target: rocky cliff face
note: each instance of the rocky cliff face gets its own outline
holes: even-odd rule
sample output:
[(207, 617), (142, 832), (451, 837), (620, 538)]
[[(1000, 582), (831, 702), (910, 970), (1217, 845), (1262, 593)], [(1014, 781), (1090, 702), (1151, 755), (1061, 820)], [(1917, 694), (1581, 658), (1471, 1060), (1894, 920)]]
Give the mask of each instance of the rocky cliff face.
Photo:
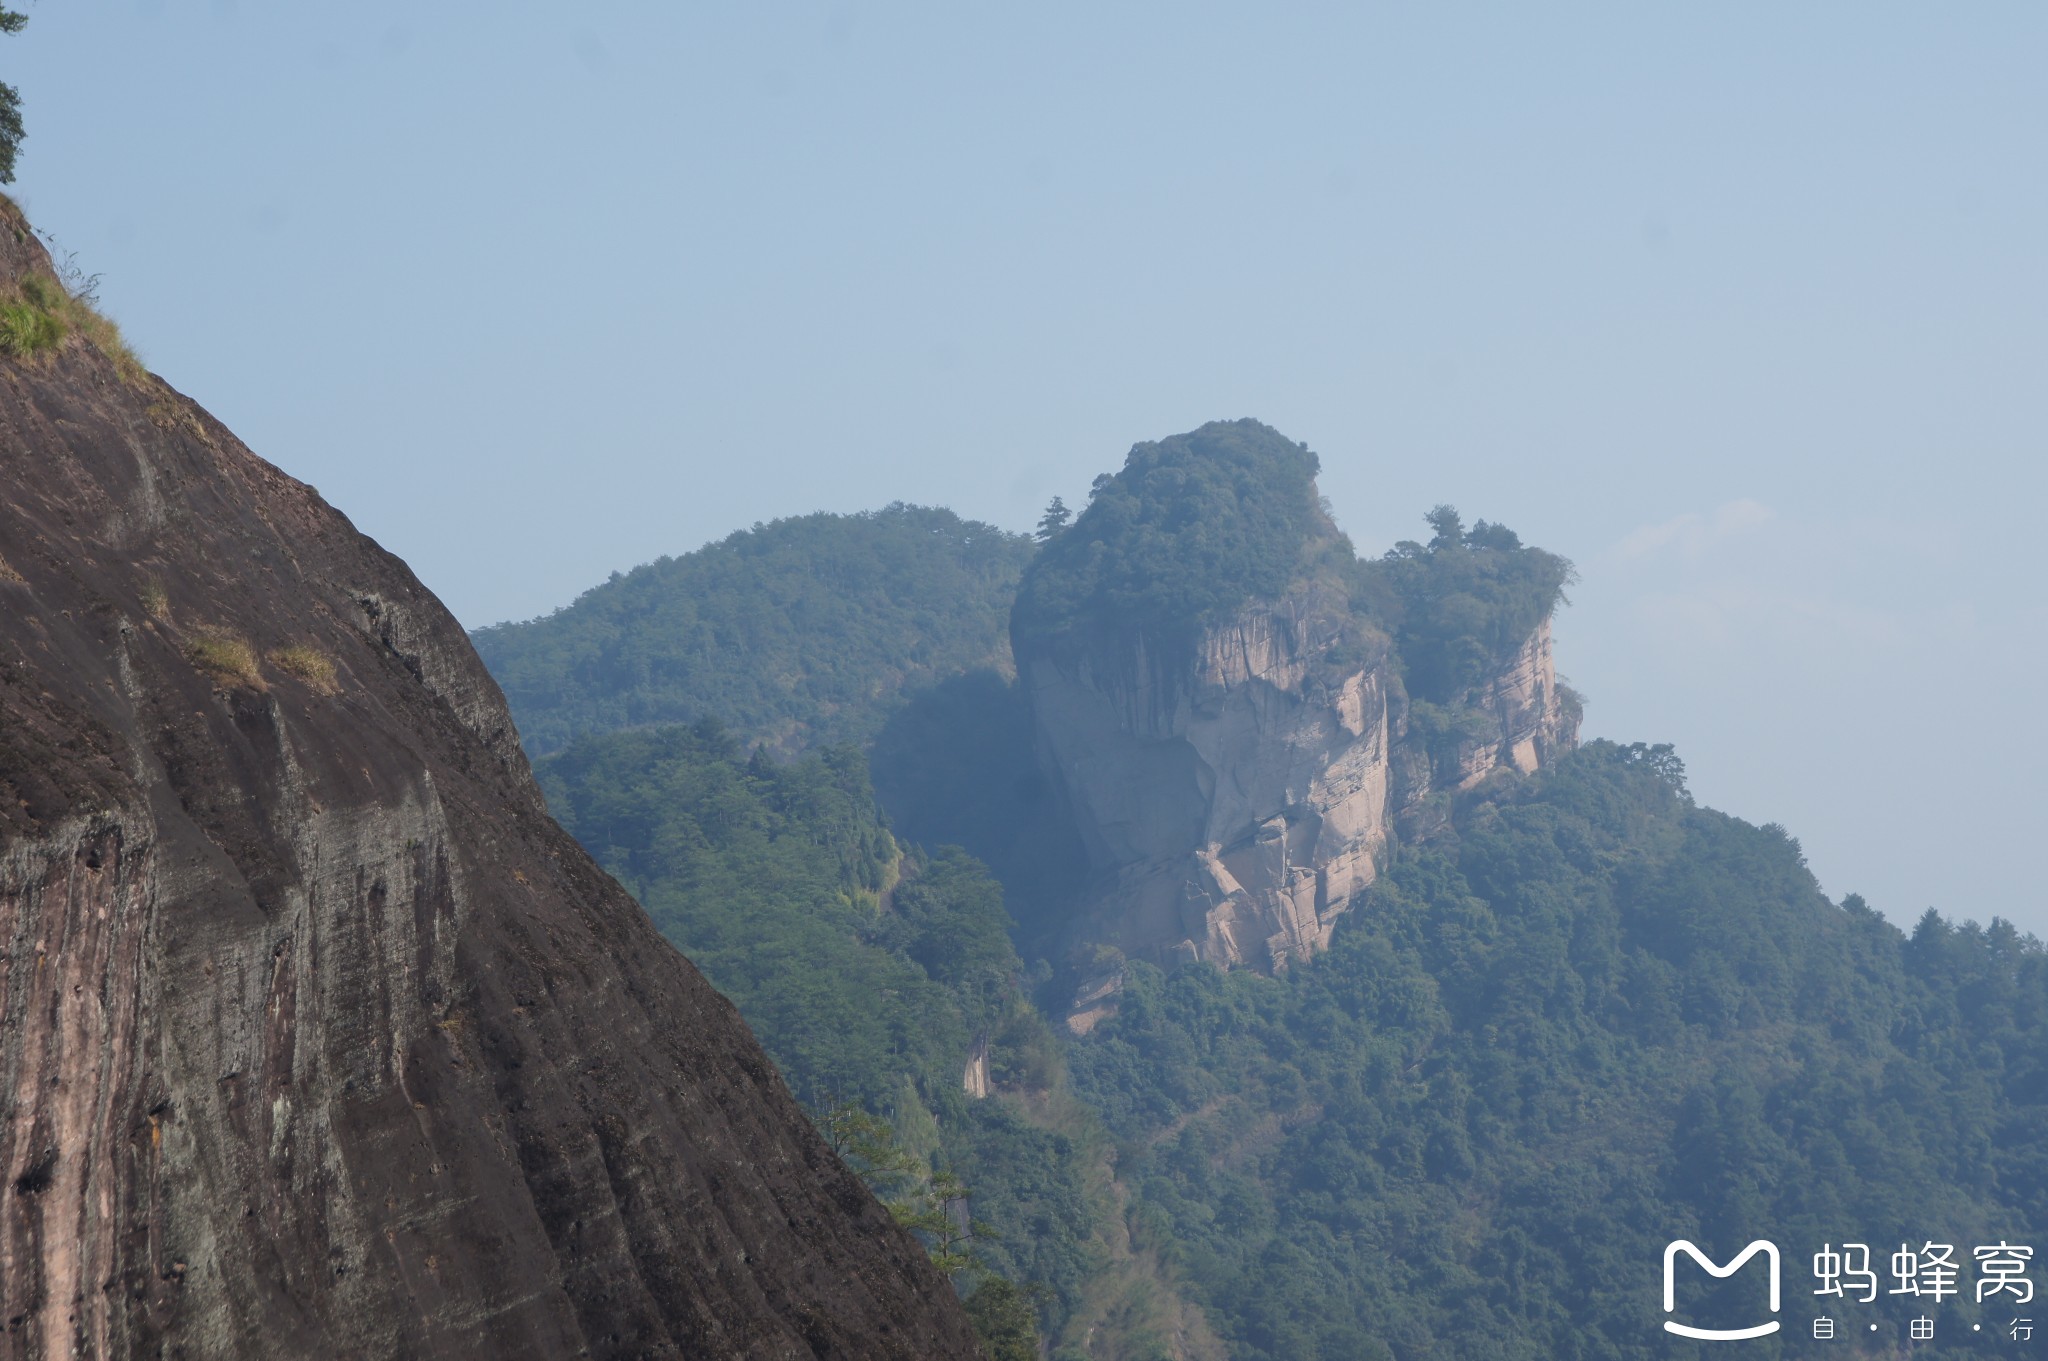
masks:
[[(1575, 741), (1576, 721), (1559, 698), (1546, 622), (1508, 660), (1450, 709), (1418, 714), (1401, 689), (1388, 643), (1309, 591), (1284, 600), (1254, 603), (1201, 631), (1192, 648), (1154, 656), (1140, 635), (1100, 639), (1081, 647), (1020, 646), (1019, 663), (1034, 709), (1043, 765), (1063, 787), (1088, 851), (1096, 883), (1077, 933), (1146, 959), (1193, 958), (1272, 971), (1326, 946), (1336, 919), (1375, 878), (1396, 836), (1425, 837), (1442, 822), (1449, 792), (1470, 787), (1504, 766), (1529, 772)], [(1073, 1019), (1083, 1029), (1114, 1002), (1100, 977)]]
[(1566, 700), (1555, 673), (1549, 620), (1544, 620), (1524, 640), (1519, 648), (1448, 710), (1437, 709), (1425, 719), (1418, 706), (1398, 705), (1399, 735), (1392, 753), (1397, 797), (1393, 811), (1393, 828), (1402, 839), (1419, 842), (1442, 828), (1447, 820), (1450, 795), (1470, 789), (1503, 768), (1529, 775), (1577, 744), (1577, 705)]
[[(502, 702), (458, 626), (401, 564), (161, 381), (123, 374), (75, 334), (52, 352), (0, 360), (0, 1357), (966, 1357), (975, 1353), (963, 1312), (922, 1253), (824, 1147), (733, 1012), (546, 814)], [(49, 265), (10, 206), (0, 218), (0, 293)]]

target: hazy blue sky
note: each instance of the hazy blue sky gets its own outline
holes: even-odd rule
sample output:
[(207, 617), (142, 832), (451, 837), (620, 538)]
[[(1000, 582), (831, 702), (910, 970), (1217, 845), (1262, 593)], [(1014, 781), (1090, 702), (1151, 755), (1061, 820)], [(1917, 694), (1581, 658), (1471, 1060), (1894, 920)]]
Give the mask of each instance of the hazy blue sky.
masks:
[(2043, 430), (2048, 430), (2048, 7), (2020, 3), (1649, 6), (510, 4), (63, 3), (40, 4), (0, 55), (29, 119), (16, 196), (85, 266), (149, 363), (399, 554), (471, 625), (546, 612), (616, 570), (776, 515), (918, 500), (1023, 529), (1055, 492), (1077, 502), (1133, 441), (1254, 414), (1318, 449), (1339, 519), (1368, 552), (1417, 532), (1424, 508), (1445, 499), (1575, 559), (1584, 576), (1559, 627), (1560, 668), (1589, 696), (1588, 734), (1678, 743), (1702, 801), (1797, 833), (1829, 891), (1859, 890), (1902, 922), (1926, 907), (2048, 930), (2036, 859), (2044, 802)]

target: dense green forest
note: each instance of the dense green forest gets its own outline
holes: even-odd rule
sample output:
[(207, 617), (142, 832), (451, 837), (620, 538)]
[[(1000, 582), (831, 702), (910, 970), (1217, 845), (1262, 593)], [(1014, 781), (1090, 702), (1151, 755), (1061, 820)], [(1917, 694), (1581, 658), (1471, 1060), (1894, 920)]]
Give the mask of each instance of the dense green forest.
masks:
[[(1003, 1278), (1040, 1286), (1047, 1330), (1070, 1339), (1070, 1354), (1166, 1355), (1166, 1340), (1140, 1327), (1119, 1350), (1071, 1351), (1076, 1311), (1099, 1307), (1117, 1231), (1161, 1267), (1144, 1288), (1182, 1291), (1239, 1358), (1667, 1356), (1654, 1284), (1661, 1245), (1688, 1236), (1722, 1257), (1754, 1236), (1786, 1248), (1795, 1323), (1811, 1317), (1799, 1266), (1824, 1242), (2025, 1241), (2048, 1218), (2048, 956), (2006, 925), (1955, 927), (1930, 914), (1909, 937), (1852, 897), (1838, 907), (1817, 891), (1794, 840), (1695, 805), (1669, 749), (1595, 744), (1463, 811), (1454, 838), (1403, 857), (1340, 927), (1331, 951), (1284, 978), (1131, 964), (1120, 1014), (1081, 1040), (1058, 1035), (1028, 998), (998, 886), (961, 851), (901, 848), (882, 824), (858, 753), (841, 747), (785, 766), (751, 753), (712, 725), (601, 737), (541, 763), (551, 805), (740, 1008), (803, 1100), (822, 1117), (839, 1100), (885, 1114), (912, 1150), (972, 1188), (974, 1212), (1001, 1236), (980, 1244), (981, 1257)], [(1912, 1311), (1886, 1298), (1848, 1308), (1890, 1338)], [(996, 1093), (971, 1100), (961, 1088), (967, 1058), (983, 1043)], [(1945, 1327), (1979, 1319), (1974, 1303), (1950, 1301)]]
[(839, 741), (866, 742), (880, 726), (901, 691), (979, 667), (1008, 668), (1007, 615), (1033, 541), (945, 511), (896, 503), (880, 511), (852, 515), (812, 514), (754, 526), (704, 548), (617, 574), (548, 617), (478, 629), (472, 640), (508, 698), (530, 753), (556, 752), (578, 734), (710, 718), (785, 755)]
[[(1084, 873), (1053, 782), (1037, 769), (1028, 697), (984, 647), (1028, 549), (1015, 535), (984, 543), (987, 591), (948, 619), (947, 647), (855, 703), (916, 617), (836, 568), (848, 534), (892, 536), (936, 513), (897, 508), (865, 521), (809, 516), (727, 541), (771, 558), (772, 574), (721, 566), (726, 611), (771, 577), (805, 608), (761, 632), (698, 635), (717, 662), (666, 673), (663, 703), (699, 722), (601, 722), (537, 766), (552, 809), (741, 1010), (806, 1106), (887, 1199), (902, 1182), (969, 1189), (980, 1269), (960, 1276), (990, 1344), (1023, 1358), (1035, 1327), (1056, 1359), (1656, 1358), (1714, 1351), (1661, 1333), (1661, 1248), (1684, 1236), (1722, 1260), (1757, 1236), (1785, 1250), (1785, 1335), (1747, 1344), (1762, 1358), (1798, 1349), (1817, 1310), (1806, 1266), (1825, 1243), (1868, 1242), (1879, 1275), (1901, 1242), (1956, 1244), (1966, 1282), (1916, 1356), (1979, 1355), (1969, 1325), (2004, 1323), (1968, 1291), (1971, 1246), (2038, 1242), (2048, 1223), (2048, 952), (2004, 923), (1957, 925), (1930, 912), (1906, 934), (1861, 902), (1823, 897), (1790, 834), (1696, 806), (1670, 748), (1594, 742), (1531, 777), (1507, 772), (1453, 801), (1431, 840), (1397, 848), (1379, 881), (1341, 918), (1330, 950), (1280, 977), (1127, 963), (1118, 1013), (1078, 1039), (1059, 1027), (1078, 964), (1059, 927)], [(1215, 613), (1307, 582), (1390, 645), (1417, 732), (1456, 732), (1466, 692), (1559, 604), (1572, 567), (1496, 524), (1430, 511), (1431, 538), (1360, 559), (1318, 506), (1313, 453), (1250, 421), (1138, 447), (1071, 524), (1052, 513), (1015, 605), (1019, 643), (1123, 627), (1170, 639)], [(1874, 1304), (1834, 1301), (1843, 1354), (1898, 1354), (1917, 1299), (1880, 1294)], [(611, 656), (676, 655), (673, 602), (635, 619), (608, 601)], [(1695, 1322), (1754, 1321), (1739, 1280), (1687, 1297)], [(509, 682), (522, 731), (574, 732), (561, 705), (530, 714)], [(776, 760), (760, 742), (794, 732), (815, 743), (801, 760)], [(590, 670), (586, 713), (628, 703)], [(752, 676), (829, 678), (773, 690)], [(940, 1258), (958, 1248), (944, 1228), (926, 1236)]]
[(998, 1277), (1043, 1287), (1052, 1317), (1065, 1317), (1082, 1297), (1099, 1213), (1086, 1189), (1089, 1124), (1031, 1116), (1018, 1102), (970, 1100), (962, 1082), (971, 1056), (986, 1051), (996, 1081), (1047, 1093), (1059, 1082), (1060, 1047), (1023, 992), (1024, 971), (1011, 946), (1001, 889), (980, 864), (955, 848), (930, 853), (900, 846), (885, 827), (858, 751), (839, 746), (784, 765), (747, 749), (719, 725), (708, 722), (584, 738), (536, 767), (553, 813), (645, 907), (659, 927), (741, 1011), (799, 1098), (821, 1122), (845, 1103), (888, 1117), (903, 1148), (935, 1169), (967, 1172), (974, 1216), (995, 1230), (975, 1251)]
[[(1171, 975), (1133, 964), (1120, 1014), (1072, 1048), (1076, 1089), (1115, 1131), (1140, 1233), (1181, 1271), (1238, 1358), (1613, 1357), (1688, 1354), (1699, 1346), (1659, 1335), (1658, 1257), (1666, 1240), (1688, 1236), (1723, 1260), (1754, 1237), (1773, 1238), (1787, 1254), (1787, 1327), (1801, 1337), (1816, 1311), (1805, 1266), (1826, 1242), (1971, 1244), (2033, 1241), (2048, 1216), (2048, 954), (2005, 924), (1953, 926), (1930, 913), (1908, 937), (1854, 898), (1833, 906), (1818, 891), (1792, 838), (1694, 805), (1670, 750), (1597, 743), (1463, 815), (1456, 840), (1407, 856), (1342, 922), (1330, 951), (1283, 980), (1192, 966)], [(1834, 1309), (1894, 1347), (1921, 1301), (1883, 1297)], [(1965, 1298), (1939, 1310), (1950, 1343), (1993, 1314)], [(1761, 1357), (1799, 1346), (1798, 1336), (1750, 1344)]]
[(1072, 633), (1146, 633), (1163, 639), (1183, 637), (1196, 626), (1251, 599), (1278, 595), (1300, 574), (1313, 544), (1336, 536), (1320, 506), (1314, 480), (1319, 464), (1315, 454), (1255, 420), (1210, 423), (1191, 433), (1133, 447), (1121, 472), (1098, 478), (1089, 504), (1072, 523), (1052, 535), (1025, 575), (1013, 613), (1013, 631), (1020, 643)]
[(840, 747), (785, 765), (749, 752), (717, 723), (629, 731), (581, 741), (536, 768), (554, 814), (644, 906), (653, 919), (776, 1045), (775, 1058), (797, 1096), (817, 1108), (838, 1095), (880, 1105), (898, 1096), (898, 1073), (926, 1088), (958, 1085), (970, 1040), (988, 1027), (1013, 992), (1017, 971), (998, 888), (980, 867), (957, 853), (930, 859), (901, 850), (882, 823), (859, 752)]

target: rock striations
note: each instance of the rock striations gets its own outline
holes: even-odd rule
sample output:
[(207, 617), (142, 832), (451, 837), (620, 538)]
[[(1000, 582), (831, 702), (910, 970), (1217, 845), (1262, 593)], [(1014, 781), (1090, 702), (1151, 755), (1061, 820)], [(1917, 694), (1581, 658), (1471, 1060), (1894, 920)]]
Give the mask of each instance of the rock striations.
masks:
[[(1240, 601), (1175, 629), (1086, 617), (1071, 629), (1031, 626), (1031, 580), (1014, 639), (1020, 675), (1030, 697), (1042, 767), (1061, 787), (1088, 854), (1093, 884), (1072, 934), (1160, 963), (1181, 957), (1273, 971), (1326, 946), (1337, 918), (1375, 878), (1398, 839), (1427, 837), (1443, 823), (1448, 796), (1507, 768), (1529, 772), (1575, 742), (1576, 718), (1554, 677), (1547, 616), (1423, 724), (1403, 684), (1399, 653), (1389, 634), (1353, 605), (1329, 563), (1361, 571), (1325, 516), (1310, 513), (1300, 571), (1284, 590)], [(1255, 423), (1237, 421), (1133, 452), (1156, 483), (1162, 463), (1173, 473), (1158, 520), (1198, 526), (1204, 517), (1185, 508), (1186, 487), (1204, 477), (1205, 437), (1222, 432), (1224, 455), (1278, 436)], [(1114, 1007), (1115, 967), (1087, 976), (1069, 1024), (1082, 1031)], [(1114, 543), (1096, 530), (1097, 544), (1066, 554), (1103, 580), (1131, 579)], [(1144, 513), (1113, 505), (1105, 514), (1137, 523)], [(1268, 482), (1279, 474), (1254, 464)]]
[[(968, 1357), (975, 1346), (952, 1290), (811, 1129), (737, 1016), (546, 813), (502, 701), (456, 623), (398, 561), (162, 382), (117, 367), (75, 331), (55, 346), (0, 360), (0, 1253), (0, 1357)], [(49, 263), (9, 204), (0, 220), (0, 292), (15, 298)]]

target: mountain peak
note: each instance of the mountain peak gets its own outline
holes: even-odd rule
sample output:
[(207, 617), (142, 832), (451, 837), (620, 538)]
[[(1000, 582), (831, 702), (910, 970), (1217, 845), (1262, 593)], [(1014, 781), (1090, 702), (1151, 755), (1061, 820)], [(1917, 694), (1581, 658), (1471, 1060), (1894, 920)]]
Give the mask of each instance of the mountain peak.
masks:
[(1321, 505), (1314, 480), (1320, 467), (1316, 454), (1257, 420), (1213, 421), (1190, 432), (1133, 446), (1121, 471), (1097, 479), (1089, 503), (1072, 524), (1051, 537), (1025, 576), (1011, 620), (1018, 639), (1040, 641), (1077, 631), (1142, 630), (1155, 637), (1182, 636), (1251, 599), (1276, 597), (1299, 576), (1315, 545), (1339, 538)]

